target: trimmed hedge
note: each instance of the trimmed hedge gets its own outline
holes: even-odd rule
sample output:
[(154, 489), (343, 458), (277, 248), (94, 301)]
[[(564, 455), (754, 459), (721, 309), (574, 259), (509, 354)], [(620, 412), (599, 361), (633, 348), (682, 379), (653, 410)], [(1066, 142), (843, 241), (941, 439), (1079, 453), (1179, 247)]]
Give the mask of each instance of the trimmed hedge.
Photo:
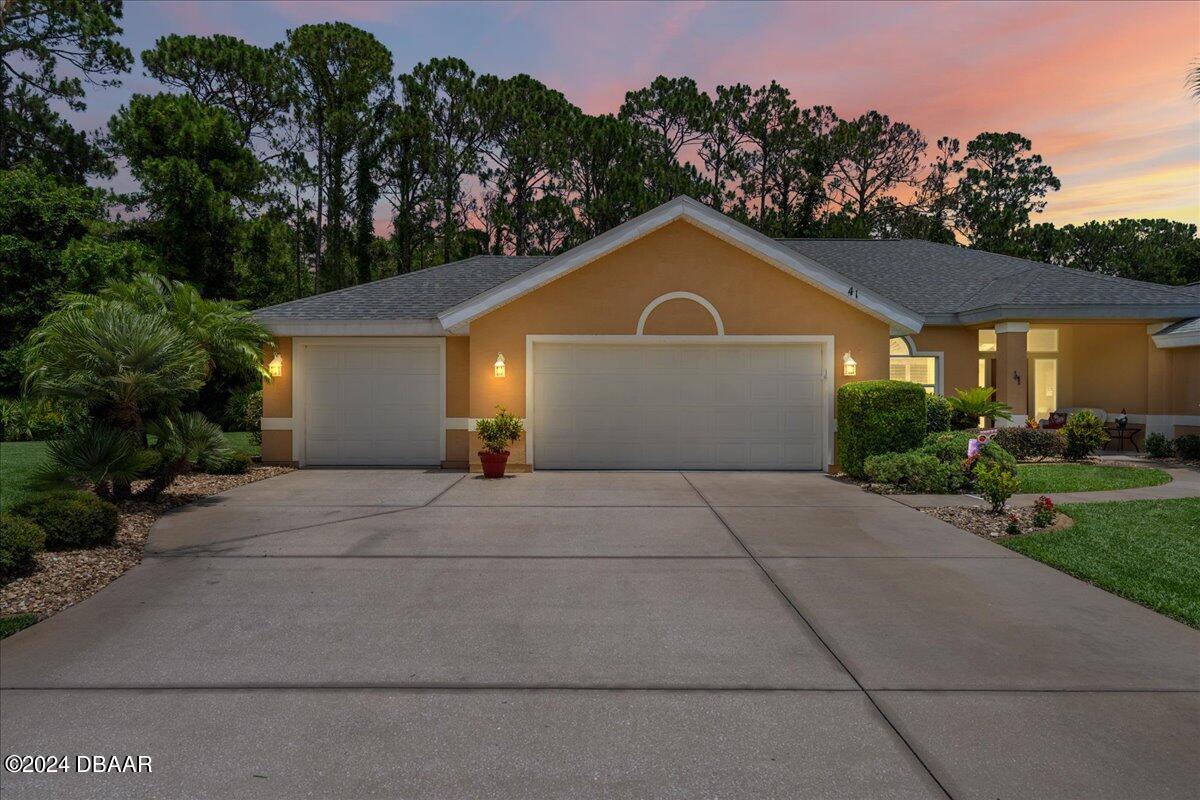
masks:
[(1039, 460), (1049, 458), (1063, 458), (1066, 446), (1066, 438), (1056, 430), (1012, 426), (998, 428), (993, 441), (1009, 452), (1019, 461)]
[(1175, 452), (1181, 459), (1194, 460), (1200, 459), (1200, 436), (1192, 434), (1186, 434), (1178, 437), (1174, 439), (1173, 446)]
[(35, 553), (43, 549), (46, 538), (45, 532), (33, 521), (9, 514), (0, 514), (0, 578), (26, 571), (32, 564)]
[(31, 520), (45, 531), (45, 547), (49, 550), (63, 550), (87, 548), (112, 544), (119, 526), (119, 513), (116, 506), (88, 492), (76, 491), (64, 491), (37, 495), (20, 502), (11, 508), (12, 514)]
[(952, 406), (946, 398), (932, 393), (926, 393), (926, 427), (927, 433), (933, 433), (951, 430), (951, 420), (953, 412)]
[(848, 383), (837, 390), (837, 431), (839, 463), (843, 471), (857, 479), (867, 478), (864, 463), (869, 456), (915, 449), (925, 436), (927, 424), (925, 390), (919, 385), (902, 381), (877, 380)]
[(865, 471), (871, 482), (890, 485), (910, 492), (940, 494), (958, 490), (962, 485), (962, 471), (960, 467), (944, 462), (932, 454), (921, 450), (913, 450), (902, 453), (889, 453), (870, 456), (865, 461)]

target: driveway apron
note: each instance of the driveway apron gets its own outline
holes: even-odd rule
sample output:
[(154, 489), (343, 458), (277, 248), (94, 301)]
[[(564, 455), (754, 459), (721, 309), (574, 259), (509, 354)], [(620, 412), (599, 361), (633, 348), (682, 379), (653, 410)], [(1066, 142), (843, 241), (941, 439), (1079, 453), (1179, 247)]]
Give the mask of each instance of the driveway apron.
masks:
[(8, 753), (150, 755), (154, 772), (140, 775), (0, 774), (3, 797), (812, 798), (1005, 797), (1190, 797), (1200, 776), (1200, 634), (889, 500), (813, 473), (541, 472), (494, 481), (439, 471), (306, 470), (237, 489), (166, 515), (153, 531), (144, 563), (89, 600), (0, 643), (0, 739)]

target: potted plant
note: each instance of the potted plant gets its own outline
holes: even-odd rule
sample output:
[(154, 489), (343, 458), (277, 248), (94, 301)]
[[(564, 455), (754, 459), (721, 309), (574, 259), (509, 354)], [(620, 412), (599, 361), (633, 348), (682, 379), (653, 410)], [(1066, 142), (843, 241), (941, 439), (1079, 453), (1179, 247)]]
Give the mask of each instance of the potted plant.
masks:
[(476, 431), (484, 447), (478, 454), (482, 463), (484, 478), (500, 478), (504, 476), (506, 464), (510, 454), (508, 447), (523, 434), (523, 426), (520, 419), (509, 413), (501, 406), (496, 406), (496, 416), (490, 419), (479, 419), (476, 423)]

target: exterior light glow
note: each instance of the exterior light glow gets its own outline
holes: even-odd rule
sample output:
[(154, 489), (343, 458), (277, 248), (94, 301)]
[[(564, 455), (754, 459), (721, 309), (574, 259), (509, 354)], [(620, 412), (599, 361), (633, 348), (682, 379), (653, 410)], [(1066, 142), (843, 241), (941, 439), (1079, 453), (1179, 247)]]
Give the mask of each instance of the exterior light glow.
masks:
[(494, 364), (494, 376), (497, 378), (504, 378), (506, 374), (505, 359), (502, 353), (498, 353), (497, 358)]
[(857, 372), (857, 362), (852, 357), (850, 353), (846, 352), (843, 357), (843, 374), (846, 376), (856, 376)]
[(268, 370), (271, 377), (280, 377), (282, 374), (283, 360), (281, 354), (276, 354), (270, 362), (269, 361)]

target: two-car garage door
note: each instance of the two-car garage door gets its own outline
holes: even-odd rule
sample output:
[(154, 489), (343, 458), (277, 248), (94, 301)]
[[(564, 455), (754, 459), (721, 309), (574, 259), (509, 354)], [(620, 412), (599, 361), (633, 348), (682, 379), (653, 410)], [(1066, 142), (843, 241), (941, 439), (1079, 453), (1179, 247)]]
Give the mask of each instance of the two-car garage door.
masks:
[(651, 469), (818, 469), (824, 467), (825, 413), (823, 348), (821, 344), (602, 343), (540, 342), (534, 344), (533, 404), (534, 460), (536, 468)]

